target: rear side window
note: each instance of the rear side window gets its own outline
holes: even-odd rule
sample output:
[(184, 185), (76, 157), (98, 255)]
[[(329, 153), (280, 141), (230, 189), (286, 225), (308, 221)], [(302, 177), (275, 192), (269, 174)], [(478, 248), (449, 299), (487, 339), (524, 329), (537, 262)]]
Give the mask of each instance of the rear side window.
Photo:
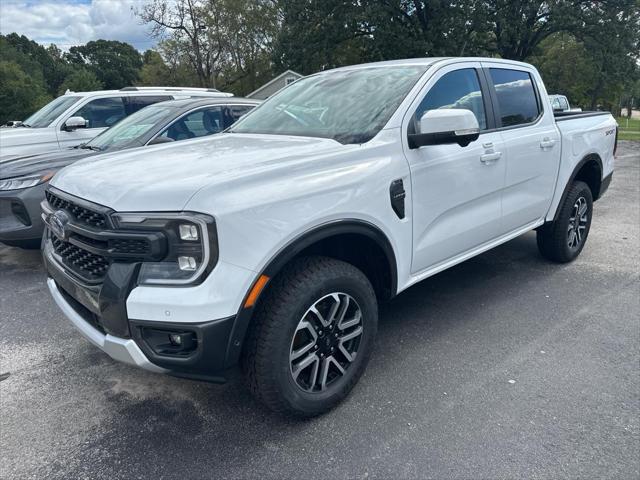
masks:
[(170, 96), (134, 96), (125, 98), (126, 106), (126, 110), (127, 116), (145, 107), (156, 103), (174, 99)]
[(471, 111), (475, 115), (481, 130), (485, 130), (487, 127), (486, 116), (482, 94), (477, 74), (475, 69), (469, 68), (454, 71), (443, 75), (430, 89), (420, 104), (415, 115), (415, 119), (418, 123), (424, 113), (430, 110), (445, 108), (452, 109), (466, 109)]
[(506, 69), (499, 69), (491, 68), (490, 71), (492, 81), (496, 92), (500, 118), (502, 127), (515, 126), (530, 123), (535, 121), (540, 113), (538, 102), (532, 79), (529, 73), (522, 71)]
[(72, 116), (80, 116), (89, 122), (86, 128), (99, 128), (110, 127), (126, 116), (124, 105), (123, 98), (119, 97), (110, 97), (106, 98), (99, 98), (91, 101), (75, 112)]

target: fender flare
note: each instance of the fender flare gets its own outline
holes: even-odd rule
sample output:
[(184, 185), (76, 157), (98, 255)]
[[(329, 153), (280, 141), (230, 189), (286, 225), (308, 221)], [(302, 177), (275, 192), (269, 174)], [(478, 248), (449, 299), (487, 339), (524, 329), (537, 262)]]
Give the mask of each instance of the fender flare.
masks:
[[(275, 254), (267, 263), (263, 270), (255, 276), (255, 280), (251, 284), (252, 288), (262, 275), (272, 278), (290, 261), (303, 250), (317, 242), (330, 237), (345, 234), (360, 234), (372, 239), (383, 251), (389, 264), (391, 287), (391, 296), (395, 295), (397, 291), (397, 268), (396, 257), (391, 242), (381, 229), (369, 222), (357, 219), (346, 219), (324, 223), (306, 231), (290, 241)], [(243, 308), (251, 288), (245, 295), (235, 320), (229, 340), (225, 357), (225, 368), (230, 367), (237, 363), (240, 357), (245, 338), (255, 307)]]
[[(602, 181), (603, 167), (602, 161), (600, 157), (597, 153), (590, 153), (581, 160), (578, 163), (574, 168), (564, 188), (562, 195), (554, 213), (553, 221), (556, 221), (561, 208), (560, 207), (564, 202), (568, 193), (570, 187), (573, 182), (581, 169), (588, 163), (595, 160), (600, 170), (600, 181)], [(594, 196), (594, 201), (597, 199), (596, 192), (593, 192)]]

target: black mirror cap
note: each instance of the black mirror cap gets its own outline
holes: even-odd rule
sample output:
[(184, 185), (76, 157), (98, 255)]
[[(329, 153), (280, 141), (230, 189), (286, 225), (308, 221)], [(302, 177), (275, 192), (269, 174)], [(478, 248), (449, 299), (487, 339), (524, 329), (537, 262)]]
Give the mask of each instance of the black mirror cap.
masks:
[(453, 130), (449, 132), (443, 132), (423, 134), (408, 134), (408, 144), (410, 149), (415, 149), (429, 145), (455, 144), (456, 143), (462, 147), (466, 147), (472, 142), (478, 139), (480, 134), (479, 132), (470, 133), (461, 135), (457, 135)]

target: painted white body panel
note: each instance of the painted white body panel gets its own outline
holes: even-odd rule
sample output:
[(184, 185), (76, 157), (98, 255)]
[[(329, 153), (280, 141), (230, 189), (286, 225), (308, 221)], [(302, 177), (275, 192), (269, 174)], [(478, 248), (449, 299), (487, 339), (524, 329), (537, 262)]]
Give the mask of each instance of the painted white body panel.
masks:
[[(516, 62), (478, 59), (422, 59), (431, 66), (374, 139), (362, 145), (344, 145), (329, 139), (268, 135), (226, 134), (93, 157), (90, 162), (81, 161), (60, 171), (51, 182), (55, 188), (121, 212), (146, 211), (191, 211), (209, 214), (215, 218), (219, 245), (219, 262), (201, 285), (185, 288), (137, 286), (128, 297), (127, 310), (131, 319), (178, 322), (200, 322), (235, 315), (250, 287), (275, 254), (306, 231), (335, 220), (357, 219), (372, 223), (386, 235), (396, 256), (398, 292), (423, 279), (541, 225), (554, 211), (575, 165), (588, 154), (596, 153), (602, 157), (606, 174), (612, 170), (613, 136), (605, 136), (605, 129), (615, 128), (615, 121), (609, 115), (567, 121), (557, 129), (539, 74), (531, 66)], [(479, 140), (466, 147), (442, 145), (410, 150), (407, 144), (408, 121), (419, 100), (442, 72), (477, 64), (484, 61), (531, 71), (543, 96), (545, 113), (535, 125), (511, 130), (501, 129), (483, 133)], [(401, 221), (392, 210), (389, 199), (389, 186), (394, 179), (403, 179), (406, 196), (406, 216)], [(498, 160), (490, 164), (481, 163), (481, 155), (502, 152)], [(540, 143), (545, 138), (555, 141), (553, 148), (541, 148)]]

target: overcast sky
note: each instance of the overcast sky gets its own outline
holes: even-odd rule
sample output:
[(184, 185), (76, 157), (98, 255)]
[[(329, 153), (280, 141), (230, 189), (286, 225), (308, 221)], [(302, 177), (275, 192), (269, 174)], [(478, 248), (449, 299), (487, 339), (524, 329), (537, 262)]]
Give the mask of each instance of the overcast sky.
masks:
[(56, 43), (63, 51), (74, 45), (83, 44), (91, 40), (102, 39), (123, 41), (131, 44), (139, 50), (143, 51), (153, 46), (156, 42), (147, 35), (147, 29), (133, 13), (132, 8), (140, 7), (144, 0), (0, 0), (0, 33), (5, 34), (16, 32), (44, 45)]

